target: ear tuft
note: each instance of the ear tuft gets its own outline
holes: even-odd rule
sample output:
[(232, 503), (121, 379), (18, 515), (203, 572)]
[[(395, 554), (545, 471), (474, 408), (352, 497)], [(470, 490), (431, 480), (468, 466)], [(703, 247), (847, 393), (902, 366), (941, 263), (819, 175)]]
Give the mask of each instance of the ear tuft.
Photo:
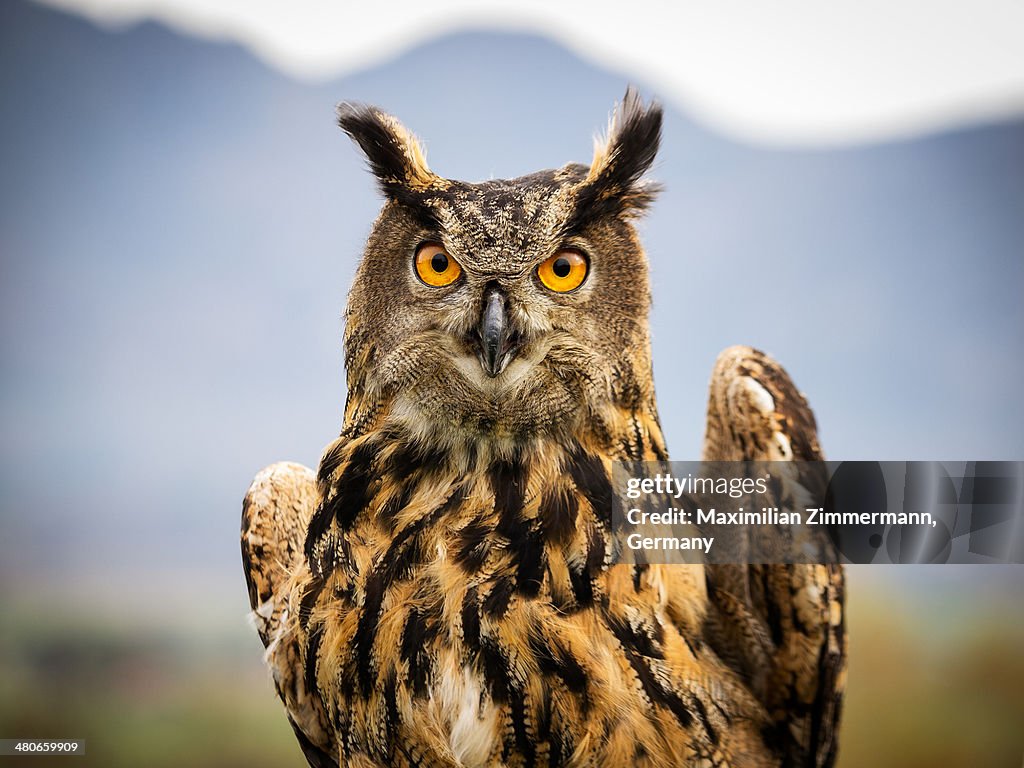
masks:
[(653, 102), (645, 106), (635, 88), (630, 86), (612, 116), (606, 137), (595, 140), (595, 151), (591, 166), (578, 194), (576, 217), (580, 222), (601, 216), (616, 214), (635, 215), (641, 213), (650, 205), (658, 191), (657, 186), (641, 181), (643, 176), (652, 164), (659, 148), (663, 113), (659, 104)]
[(410, 192), (421, 192), (442, 181), (427, 165), (424, 152), (418, 140), (396, 118), (371, 106), (344, 102), (337, 107), (338, 124), (361, 148), (384, 194), (391, 198), (401, 198)]

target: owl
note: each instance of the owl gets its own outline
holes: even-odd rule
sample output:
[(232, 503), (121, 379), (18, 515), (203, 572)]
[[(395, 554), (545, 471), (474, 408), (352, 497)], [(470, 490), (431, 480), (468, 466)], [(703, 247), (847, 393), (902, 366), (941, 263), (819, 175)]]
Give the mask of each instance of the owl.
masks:
[[(512, 179), (470, 183), (440, 177), (429, 168), (418, 140), (394, 118), (373, 107), (342, 104), (339, 124), (363, 151), (385, 201), (360, 261), (345, 315), (346, 406), (340, 436), (326, 448), (316, 472), (292, 463), (275, 464), (258, 474), (243, 502), (242, 555), (253, 615), (279, 697), (310, 766), (490, 766), (828, 766), (835, 760), (845, 654), (842, 570), (830, 565), (630, 565), (611, 562), (612, 463), (617, 460), (668, 460), (651, 377), (648, 265), (634, 222), (654, 201), (657, 189), (644, 178), (658, 150), (663, 111), (629, 89), (590, 161)], [(703, 456), (711, 460), (821, 458), (812, 411), (780, 365), (757, 350), (736, 346), (722, 353), (712, 373)]]

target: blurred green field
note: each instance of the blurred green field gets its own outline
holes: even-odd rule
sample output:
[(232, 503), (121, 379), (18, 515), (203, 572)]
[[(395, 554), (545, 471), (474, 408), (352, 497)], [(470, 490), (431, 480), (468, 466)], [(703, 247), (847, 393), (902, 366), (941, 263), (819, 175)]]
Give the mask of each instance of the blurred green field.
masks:
[[(848, 569), (849, 673), (842, 731), (839, 765), (843, 768), (870, 766), (932, 767), (936, 766), (1019, 767), (1024, 763), (1024, 570), (1019, 566), (961, 566), (951, 571), (945, 566), (919, 566), (924, 575), (909, 586), (899, 576), (904, 566), (864, 566)], [(929, 586), (928, 573), (938, 578)]]
[[(193, 621), (192, 625), (152, 616), (145, 618), (71, 604), (43, 615), (18, 599), (5, 599), (0, 638), (0, 734), (5, 737), (86, 739), (86, 757), (0, 758), (0, 763), (115, 768), (123, 766), (247, 768), (305, 766), (260, 661), (261, 647), (240, 614), (221, 621)], [(845, 768), (861, 766), (1021, 766), (1024, 749), (1024, 608), (1021, 599), (1022, 569), (964, 568), (955, 580), (945, 577), (932, 589), (926, 576), (908, 583), (896, 570), (860, 567), (849, 573), (850, 668), (839, 764)]]
[[(85, 757), (21, 758), (21, 762), (40, 767), (48, 765), (109, 767), (170, 766), (218, 767), (305, 766), (290, 729), (278, 709), (269, 678), (260, 663), (261, 646), (239, 615), (237, 631), (211, 636), (184, 635), (168, 626), (145, 627), (97, 621), (72, 612), (49, 617), (47, 621), (22, 613), (0, 629), (0, 733), (19, 738), (75, 738), (87, 741)], [(4, 765), (19, 758), (0, 758)]]

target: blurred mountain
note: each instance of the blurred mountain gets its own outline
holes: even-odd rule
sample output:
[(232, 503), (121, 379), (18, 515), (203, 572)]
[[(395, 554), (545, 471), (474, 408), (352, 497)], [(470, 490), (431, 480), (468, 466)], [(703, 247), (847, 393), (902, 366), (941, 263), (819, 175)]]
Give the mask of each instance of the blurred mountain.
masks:
[[(380, 66), (327, 83), (297, 83), (267, 68), (238, 46), (183, 37), (151, 23), (111, 30), (19, 0), (0, 4), (0, 356), (0, 458), (0, 578), (10, 586), (51, 579), (81, 592), (198, 597), (210, 614), (244, 609), (236, 541), (240, 498), (255, 470), (276, 459), (313, 463), (339, 428), (344, 397), (340, 317), (353, 269), (380, 202), (356, 152), (334, 124), (333, 107), (341, 99), (369, 101), (389, 109), (425, 139), (436, 171), (468, 180), (515, 175), (590, 158), (592, 137), (631, 77), (593, 68), (544, 38), (473, 29), (437, 39)], [(707, 378), (717, 350), (734, 343), (753, 343), (779, 356), (811, 398), (830, 458), (933, 459), (1022, 458), (1024, 413), (1015, 400), (1024, 371), (1024, 120), (895, 143), (825, 151), (780, 151), (740, 145), (713, 135), (669, 103), (662, 152), (654, 173), (667, 190), (642, 228), (654, 271), (654, 356), (662, 416), (675, 457), (692, 459), (699, 449)]]

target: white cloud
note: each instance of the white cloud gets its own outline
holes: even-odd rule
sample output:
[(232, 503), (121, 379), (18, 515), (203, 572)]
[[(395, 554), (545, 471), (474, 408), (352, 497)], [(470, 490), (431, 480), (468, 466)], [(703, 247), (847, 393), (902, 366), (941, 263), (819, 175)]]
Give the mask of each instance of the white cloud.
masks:
[(328, 78), (373, 65), (427, 38), (466, 27), (524, 30), (549, 35), (590, 61), (631, 73), (715, 128), (747, 140), (783, 144), (840, 144), (901, 136), (1024, 113), (1024, 4), (1016, 0), (976, 0), (970, 3), (927, 0), (783, 0), (770, 3), (733, 0), (693, 4), (638, 0), (607, 6), (581, 0), (495, 0), (484, 5), (476, 0), (450, 0), (347, 3), (313, 0), (43, 0), (49, 4), (81, 13), (103, 24), (123, 24), (152, 17), (191, 35), (239, 41), (276, 68), (301, 78)]

